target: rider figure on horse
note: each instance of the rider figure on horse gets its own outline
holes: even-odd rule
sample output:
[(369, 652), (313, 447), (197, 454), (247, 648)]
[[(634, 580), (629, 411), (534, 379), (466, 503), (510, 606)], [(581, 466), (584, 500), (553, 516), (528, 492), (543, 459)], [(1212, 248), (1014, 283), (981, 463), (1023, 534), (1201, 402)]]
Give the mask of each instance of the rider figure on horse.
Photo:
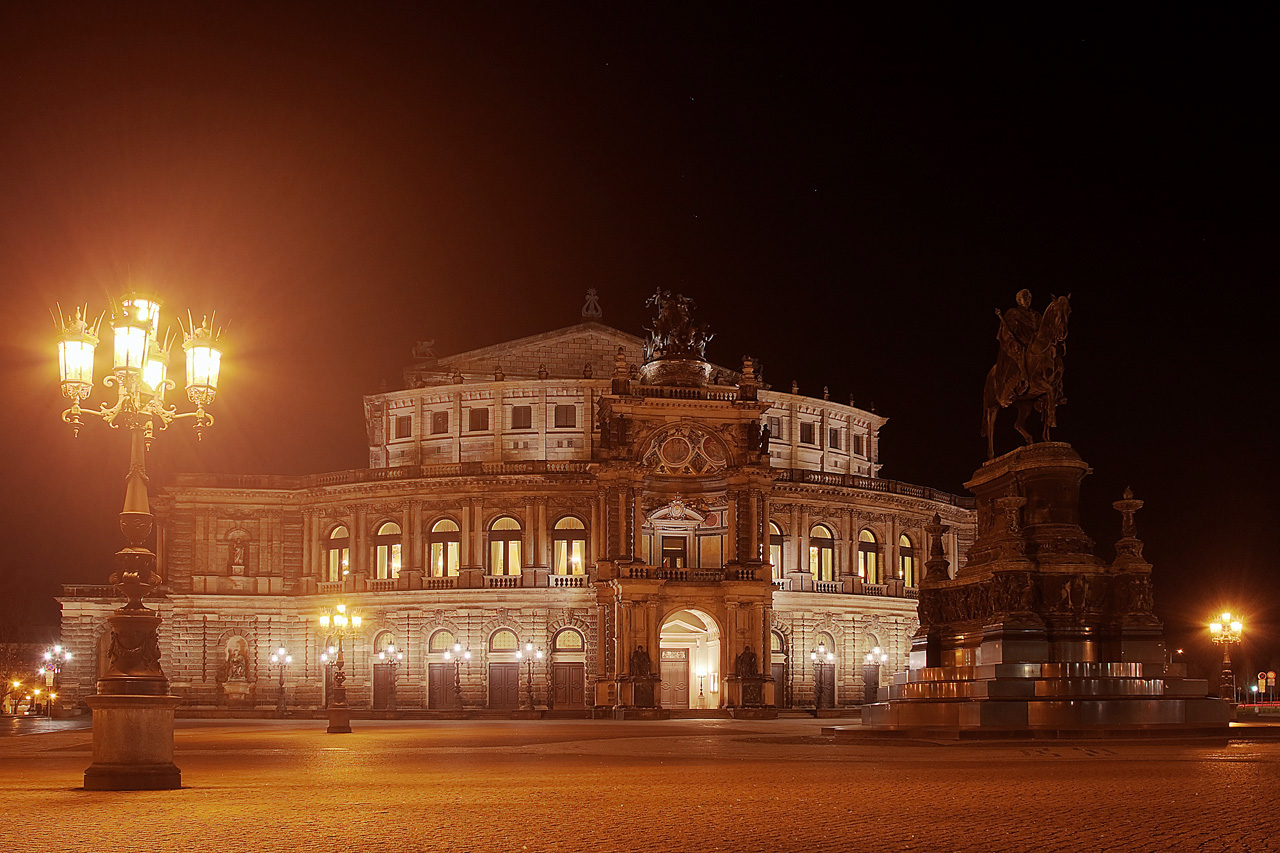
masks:
[(1003, 312), (996, 308), (996, 314), (1000, 321), (997, 336), (1002, 354), (1016, 366), (1016, 370), (1007, 372), (997, 399), (1002, 407), (1008, 407), (1019, 396), (1027, 392), (1030, 385), (1030, 374), (1026, 358), (1027, 350), (1038, 333), (1042, 319), (1041, 314), (1031, 307), (1032, 293), (1024, 287), (1016, 296), (1016, 306)]

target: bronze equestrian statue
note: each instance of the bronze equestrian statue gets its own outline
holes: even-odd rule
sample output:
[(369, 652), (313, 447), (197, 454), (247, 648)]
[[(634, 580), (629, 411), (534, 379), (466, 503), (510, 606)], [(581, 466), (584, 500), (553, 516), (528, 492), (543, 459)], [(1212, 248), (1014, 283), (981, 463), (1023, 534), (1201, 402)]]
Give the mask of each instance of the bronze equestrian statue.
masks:
[(1017, 306), (1002, 313), (997, 309), (999, 350), (996, 362), (987, 375), (984, 389), (982, 433), (988, 444), (988, 459), (994, 459), (994, 426), (999, 410), (1015, 404), (1017, 408), (1016, 429), (1029, 445), (1034, 439), (1024, 426), (1032, 409), (1040, 413), (1043, 424), (1042, 441), (1050, 441), (1050, 428), (1056, 427), (1056, 407), (1067, 403), (1063, 391), (1063, 358), (1070, 308), (1069, 296), (1052, 298), (1042, 316), (1031, 307), (1031, 292), (1023, 288), (1016, 296)]

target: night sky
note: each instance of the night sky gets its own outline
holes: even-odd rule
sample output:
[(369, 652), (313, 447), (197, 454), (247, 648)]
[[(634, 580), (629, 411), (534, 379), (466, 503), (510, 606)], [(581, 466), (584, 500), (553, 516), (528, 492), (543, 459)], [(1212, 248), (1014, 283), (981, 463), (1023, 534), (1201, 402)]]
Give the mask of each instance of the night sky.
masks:
[[(599, 289), (605, 322), (637, 335), (649, 316), (642, 302), (657, 286), (690, 295), (717, 335), (708, 354), (730, 367), (746, 352), (763, 359), (766, 382), (868, 406), (891, 419), (882, 433), (883, 476), (959, 491), (986, 454), (978, 433), (982, 380), (996, 353), (994, 313), (1027, 286), (1042, 309), (1052, 293), (1073, 295), (1060, 430), (1095, 469), (1084, 490), (1086, 526), (1108, 558), (1120, 521), (1110, 506), (1127, 484), (1148, 504), (1137, 519), (1156, 571), (1156, 607), (1177, 643), (1206, 645), (1185, 635), (1223, 605), (1245, 613), (1253, 656), (1280, 663), (1276, 422), (1276, 152), (1273, 18), (1212, 10), (1119, 17), (985, 17), (920, 9), (896, 21), (782, 5), (464, 4), (364, 6), (208, 4), (7, 4), (0, 14), (0, 241), (3, 488), (5, 618), (55, 622), (58, 583), (103, 582), (110, 571), (127, 457), (125, 437), (91, 421), (76, 440), (61, 422), (50, 310), (88, 301), (95, 312), (132, 283), (162, 292), (168, 314), (216, 310), (229, 329), (216, 425), (198, 446), (186, 422), (159, 436), (148, 464), (156, 482), (180, 471), (309, 473), (366, 465), (360, 395), (397, 385), (413, 342), (431, 338), (447, 354), (576, 323), (587, 287)], [(1007, 413), (999, 450), (1015, 446)]]

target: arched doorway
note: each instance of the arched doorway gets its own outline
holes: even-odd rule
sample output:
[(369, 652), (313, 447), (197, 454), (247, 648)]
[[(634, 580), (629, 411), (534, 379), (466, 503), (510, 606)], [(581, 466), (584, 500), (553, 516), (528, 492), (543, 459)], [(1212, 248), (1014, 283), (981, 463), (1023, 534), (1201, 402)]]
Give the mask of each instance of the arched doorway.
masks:
[(674, 709), (703, 708), (717, 708), (721, 706), (721, 644), (719, 628), (714, 619), (703, 611), (692, 609), (682, 609), (669, 614), (662, 626), (660, 636), (659, 671), (661, 679), (659, 704), (663, 707)]

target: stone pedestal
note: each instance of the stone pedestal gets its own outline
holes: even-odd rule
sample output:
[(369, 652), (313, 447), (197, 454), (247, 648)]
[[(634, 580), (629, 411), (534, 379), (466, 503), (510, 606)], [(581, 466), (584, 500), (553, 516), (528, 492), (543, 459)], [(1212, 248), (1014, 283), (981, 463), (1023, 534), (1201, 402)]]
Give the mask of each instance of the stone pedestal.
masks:
[(1114, 505), (1124, 518), (1115, 561), (1110, 566), (1095, 556), (1093, 543), (1079, 524), (1079, 487), (1090, 469), (1068, 443), (1046, 442), (1024, 447), (985, 463), (967, 485), (977, 498), (978, 536), (955, 578), (948, 577), (941, 551), (942, 525), (929, 526), (931, 557), (920, 594), (920, 628), (913, 640), (910, 669), (879, 690), (879, 702), (863, 707), (863, 725), (871, 728), (1074, 734), (1100, 730), (1145, 729), (1225, 733), (1229, 718), (1228, 704), (1207, 696), (1207, 684), (1166, 674), (1161, 624), (1151, 611), (1150, 565), (1143, 560), (1132, 517), (1141, 504), (1128, 494)]
[(85, 699), (92, 711), (92, 745), (93, 763), (85, 770), (84, 787), (88, 790), (167, 790), (181, 787), (181, 772), (174, 762), (174, 709), (181, 702), (177, 697), (148, 695), (92, 695)]
[(340, 707), (331, 706), (328, 710), (328, 721), (327, 733), (351, 733), (350, 718), (350, 708), (344, 705)]

